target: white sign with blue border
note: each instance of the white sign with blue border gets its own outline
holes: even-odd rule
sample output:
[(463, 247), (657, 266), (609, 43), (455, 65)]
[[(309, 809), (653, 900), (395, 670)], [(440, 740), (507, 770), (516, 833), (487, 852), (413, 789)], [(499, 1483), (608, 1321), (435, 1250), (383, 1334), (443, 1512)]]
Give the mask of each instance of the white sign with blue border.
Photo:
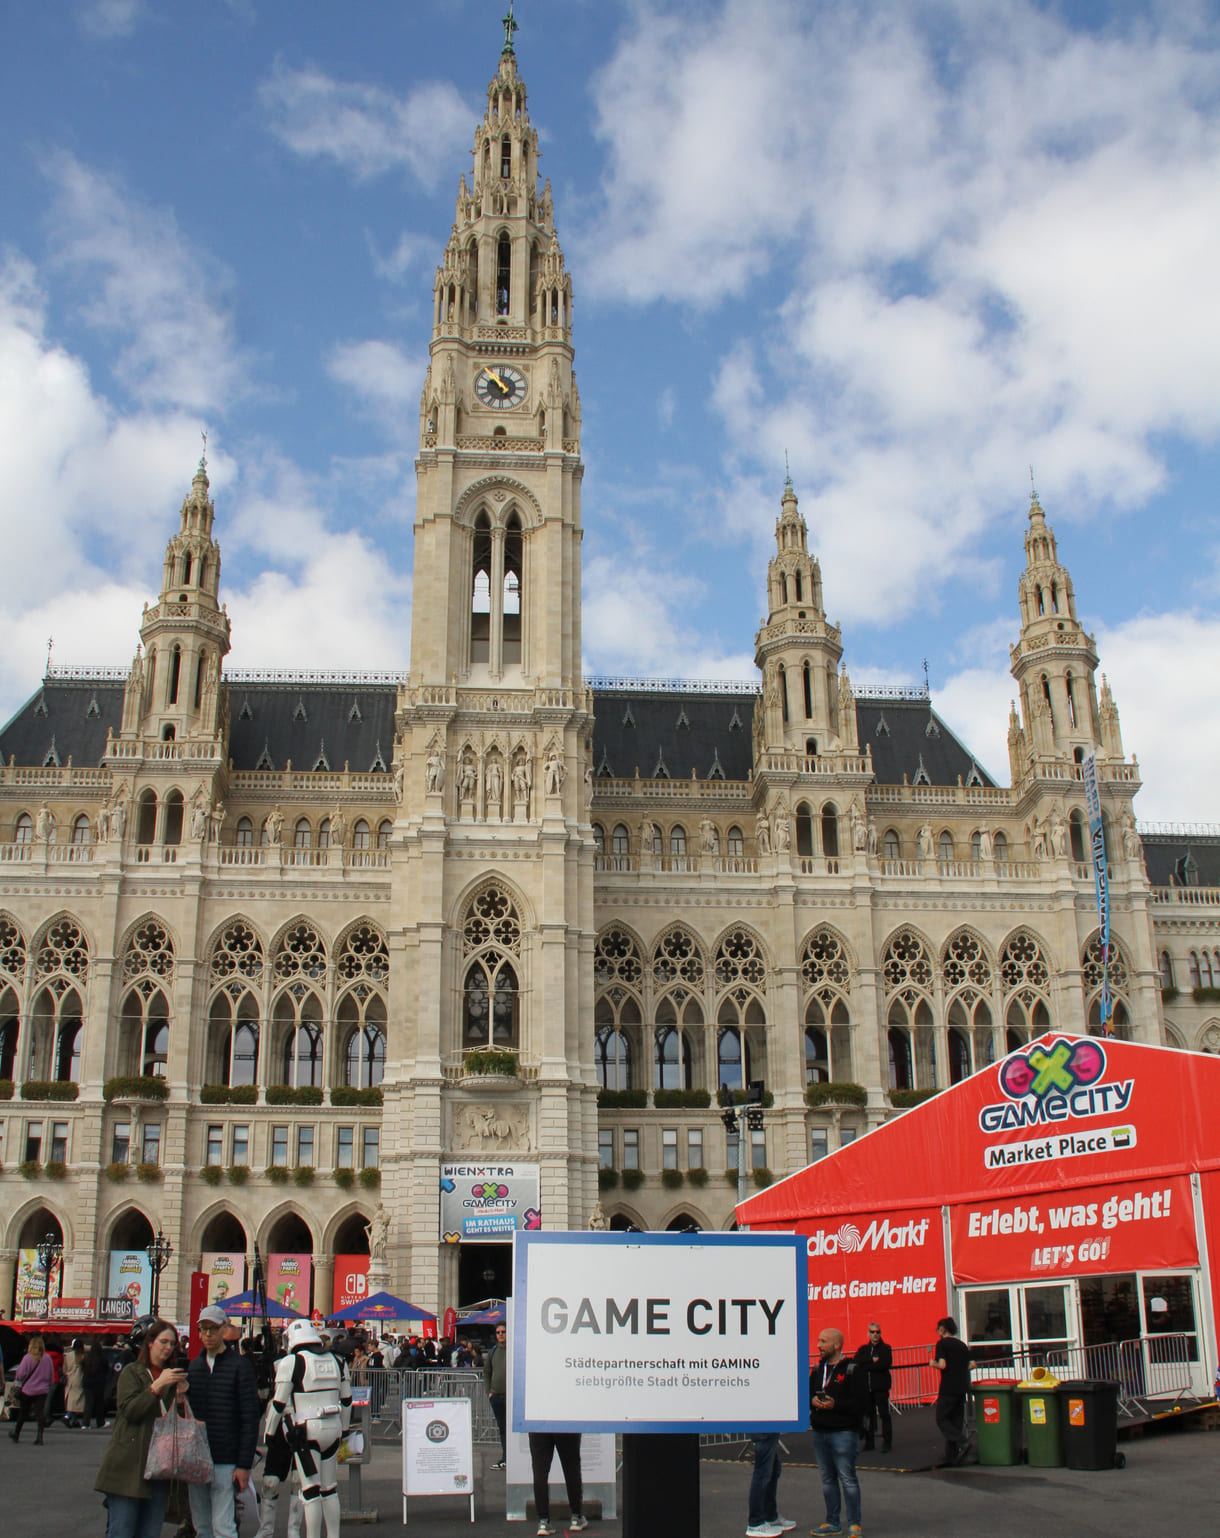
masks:
[(650, 1234), (518, 1232), (515, 1238), (515, 1270), (509, 1343), (513, 1351), (512, 1429), (605, 1432), (799, 1431), (807, 1429), (809, 1375), (806, 1240), (791, 1234)]

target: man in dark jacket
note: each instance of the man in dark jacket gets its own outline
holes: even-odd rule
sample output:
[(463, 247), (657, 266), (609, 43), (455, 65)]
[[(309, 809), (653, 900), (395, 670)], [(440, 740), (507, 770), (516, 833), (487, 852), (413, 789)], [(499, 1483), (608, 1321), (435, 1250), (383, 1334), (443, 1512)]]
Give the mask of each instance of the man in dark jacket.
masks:
[(877, 1425), (879, 1419), (882, 1435), (882, 1452), (889, 1453), (892, 1448), (892, 1426), (889, 1397), (892, 1381), (892, 1351), (890, 1345), (883, 1340), (880, 1326), (874, 1322), (868, 1326), (868, 1342), (855, 1353), (856, 1364), (865, 1371), (869, 1398), (866, 1436), (862, 1443), (862, 1450), (874, 1450)]
[(944, 1465), (949, 1466), (963, 1461), (970, 1447), (964, 1429), (965, 1406), (971, 1383), (971, 1351), (958, 1337), (957, 1323), (951, 1316), (938, 1320), (937, 1329), (939, 1343), (933, 1352), (932, 1364), (940, 1370), (941, 1376), (935, 1408), (936, 1424), (945, 1439)]
[(203, 1349), (190, 1365), (188, 1376), (190, 1408), (197, 1419), (205, 1424), (215, 1469), (210, 1484), (189, 1486), (191, 1515), (198, 1538), (237, 1538), (235, 1492), (247, 1488), (255, 1456), (260, 1408), (255, 1375), (250, 1362), (222, 1337), (227, 1322), (222, 1308), (212, 1304), (201, 1311), (197, 1323)]
[(494, 1469), (503, 1469), (506, 1465), (506, 1403), (507, 1381), (507, 1336), (506, 1325), (502, 1323), (495, 1328), (495, 1345), (486, 1356), (483, 1369), (484, 1386), (497, 1424), (501, 1446), (501, 1459), (490, 1466)]
[(835, 1328), (822, 1329), (818, 1339), (819, 1356), (810, 1375), (811, 1436), (821, 1475), (827, 1520), (810, 1531), (817, 1538), (827, 1538), (844, 1532), (841, 1519), (844, 1504), (851, 1538), (861, 1538), (861, 1500), (856, 1468), (860, 1429), (867, 1410), (867, 1376), (843, 1350), (844, 1335)]

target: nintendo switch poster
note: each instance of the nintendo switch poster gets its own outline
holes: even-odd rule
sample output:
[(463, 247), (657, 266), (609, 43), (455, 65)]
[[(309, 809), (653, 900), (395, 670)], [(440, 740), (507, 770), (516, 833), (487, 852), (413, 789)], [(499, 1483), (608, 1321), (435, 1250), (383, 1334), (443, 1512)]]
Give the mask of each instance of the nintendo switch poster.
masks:
[(334, 1269), (334, 1295), (331, 1313), (362, 1303), (368, 1295), (367, 1276), (370, 1260), (369, 1254), (341, 1254), (335, 1256)]
[(138, 1317), (149, 1312), (151, 1305), (151, 1293), (152, 1273), (148, 1255), (144, 1251), (111, 1250), (110, 1255), (108, 1296), (112, 1298), (126, 1298), (133, 1304), (133, 1317)]
[(218, 1252), (204, 1252), (201, 1257), (201, 1271), (208, 1277), (208, 1290), (207, 1303), (212, 1304), (223, 1304), (226, 1298), (238, 1295), (245, 1290), (246, 1258), (244, 1253)]

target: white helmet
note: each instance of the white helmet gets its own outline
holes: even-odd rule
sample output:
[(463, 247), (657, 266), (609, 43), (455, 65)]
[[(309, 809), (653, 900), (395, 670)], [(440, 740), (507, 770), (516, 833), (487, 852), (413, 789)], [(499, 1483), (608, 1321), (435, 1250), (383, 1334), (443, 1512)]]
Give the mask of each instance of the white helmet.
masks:
[(298, 1318), (289, 1322), (285, 1329), (284, 1336), (287, 1349), (293, 1351), (308, 1346), (318, 1346), (322, 1344), (320, 1336), (312, 1321), (306, 1318)]

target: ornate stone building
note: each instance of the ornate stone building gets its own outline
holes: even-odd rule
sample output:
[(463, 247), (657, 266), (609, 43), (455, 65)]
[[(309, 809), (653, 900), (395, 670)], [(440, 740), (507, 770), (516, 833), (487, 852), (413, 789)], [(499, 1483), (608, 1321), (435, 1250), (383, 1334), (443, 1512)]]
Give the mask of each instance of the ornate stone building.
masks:
[(615, 1226), (724, 1226), (732, 1222), (736, 1157), (716, 1095), (765, 1082), (763, 1125), (747, 1133), (754, 1180), (789, 1173), (1046, 1028), (1096, 1030), (1102, 980), (1080, 761), (1096, 751), (1111, 862), (1116, 1018), (1123, 1034), (1194, 1048), (1219, 1045), (1220, 844), (1209, 830), (1137, 832), (1131, 805), (1140, 781), (1042, 506), (1032, 501), (1017, 619), (1009, 786), (995, 785), (918, 691), (853, 691), (793, 486), (784, 487), (756, 652), (760, 686), (583, 680), (581, 669), (581, 410), (573, 367), (572, 293), (511, 44), (501, 56), (436, 281), (430, 367), (421, 403), (411, 665), (408, 675), (225, 674), (230, 636), (206, 465), (195, 473), (130, 670), (52, 668), (0, 739), (0, 1222), (0, 1306), (11, 1306), (19, 1257), (49, 1230), (63, 1238), (65, 1296), (112, 1293), (108, 1257), (165, 1230), (176, 1252), (161, 1286), (166, 1308), (184, 1314), (188, 1276), (206, 1252), (274, 1251), (312, 1256), (314, 1303), (330, 1307), (334, 1255), (368, 1247), (364, 1228), (385, 1204), (387, 1281), (417, 1303), (440, 1308), (506, 1290), (507, 1245), (460, 1241), (441, 1221), (445, 1164), (531, 1170), (545, 1227), (585, 1226), (598, 1200)]

